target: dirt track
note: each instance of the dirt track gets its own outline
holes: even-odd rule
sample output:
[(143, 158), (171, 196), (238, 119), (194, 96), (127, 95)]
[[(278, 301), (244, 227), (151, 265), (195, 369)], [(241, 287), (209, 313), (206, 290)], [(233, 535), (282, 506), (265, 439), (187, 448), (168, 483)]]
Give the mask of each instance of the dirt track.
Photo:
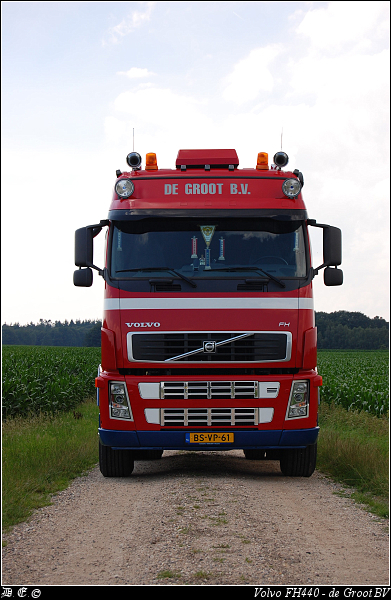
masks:
[(244, 585), (389, 585), (388, 522), (372, 516), (347, 498), (334, 494), (341, 488), (316, 472), (311, 478), (288, 478), (281, 474), (278, 463), (246, 460), (241, 451), (224, 452), (165, 452), (161, 461), (137, 462), (132, 477), (122, 479), (102, 477), (98, 467), (86, 476), (75, 480), (69, 488), (55, 496), (51, 506), (38, 510), (28, 522), (17, 526), (7, 537), (8, 545), (3, 551), (2, 585)]

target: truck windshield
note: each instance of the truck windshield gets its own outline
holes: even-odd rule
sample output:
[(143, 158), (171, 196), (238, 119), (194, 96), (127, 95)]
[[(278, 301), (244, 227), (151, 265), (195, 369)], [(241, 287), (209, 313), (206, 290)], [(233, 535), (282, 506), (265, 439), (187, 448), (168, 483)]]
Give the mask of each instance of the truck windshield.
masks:
[(126, 221), (114, 221), (112, 225), (110, 263), (110, 276), (115, 279), (126, 279), (158, 277), (168, 277), (174, 271), (181, 276), (191, 279), (212, 278), (232, 278), (238, 273), (241, 278), (248, 269), (249, 276), (266, 276), (277, 278), (297, 278), (306, 276), (306, 257), (303, 227), (303, 222), (299, 220), (279, 220), (272, 218), (249, 219), (241, 218), (205, 218), (148, 218)]

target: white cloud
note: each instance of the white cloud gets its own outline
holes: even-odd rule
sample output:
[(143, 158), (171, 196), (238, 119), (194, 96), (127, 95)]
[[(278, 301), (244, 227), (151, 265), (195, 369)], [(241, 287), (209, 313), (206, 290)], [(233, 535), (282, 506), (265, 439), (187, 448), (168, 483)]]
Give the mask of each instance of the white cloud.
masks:
[(247, 57), (235, 64), (232, 72), (224, 79), (225, 88), (222, 94), (225, 100), (232, 101), (239, 105), (256, 99), (260, 92), (270, 92), (273, 90), (275, 79), (271, 71), (272, 61), (282, 52), (282, 46), (274, 44), (261, 48), (257, 48), (251, 51)]
[(292, 92), (297, 94), (314, 93), (325, 103), (332, 101), (343, 101), (348, 99), (350, 105), (357, 106), (357, 99), (372, 97), (375, 100), (379, 92), (383, 93), (379, 100), (383, 103), (384, 93), (388, 93), (389, 71), (389, 50), (385, 50), (376, 54), (361, 53), (357, 54), (344, 54), (337, 57), (321, 56), (321, 57), (311, 54), (291, 62), (292, 73), (290, 81)]
[(180, 148), (193, 147), (197, 148), (219, 145), (221, 141), (216, 125), (207, 113), (207, 105), (203, 102), (187, 95), (177, 93), (172, 90), (153, 86), (151, 87), (138, 87), (134, 90), (121, 93), (114, 101), (113, 106), (115, 112), (105, 118), (105, 137), (113, 153), (117, 153), (122, 160), (131, 149), (133, 127), (135, 131), (135, 150), (143, 155), (147, 152), (157, 152), (159, 168), (174, 168), (176, 155)]
[(121, 143), (124, 138), (131, 139), (131, 126), (127, 124), (123, 121), (113, 116), (106, 116), (104, 123), (104, 129), (106, 140), (110, 146), (117, 145)]
[(127, 71), (121, 71), (117, 72), (117, 75), (123, 75), (130, 79), (135, 79), (146, 78), (155, 75), (152, 71), (151, 73), (147, 68), (143, 68), (133, 67)]
[(188, 136), (189, 134), (200, 127), (204, 128), (211, 124), (210, 120), (205, 113), (203, 103), (189, 96), (177, 93), (171, 90), (153, 86), (140, 88), (136, 90), (123, 92), (114, 100), (114, 107), (117, 112), (127, 115), (126, 120), (130, 119), (143, 126), (148, 130), (155, 131), (155, 138), (159, 137), (161, 131), (170, 132), (170, 136), (181, 134), (185, 125)]
[(139, 27), (143, 25), (150, 20), (154, 8), (157, 2), (141, 2), (139, 3), (146, 6), (145, 10), (134, 10), (117, 25), (109, 29), (107, 36), (108, 41), (104, 40), (102, 45), (107, 45), (108, 42), (115, 44), (119, 42), (120, 39), (129, 34)]
[(338, 1), (329, 3), (327, 7), (317, 8), (306, 13), (296, 32), (309, 38), (313, 47), (329, 53), (339, 52), (343, 46), (349, 44), (356, 49), (369, 49), (380, 39), (388, 38), (389, 3), (380, 1), (376, 2), (353, 2)]
[[(30, 153), (30, 160), (26, 161), (24, 149), (2, 151), (3, 168), (2, 191), (5, 197), (15, 198), (15, 184), (23, 170), (24, 181), (28, 181), (28, 194), (18, 194), (18, 217), (16, 221), (12, 202), (2, 208), (4, 220), (9, 225), (2, 230), (2, 270), (4, 281), (8, 282), (7, 294), (1, 299), (6, 322), (36, 322), (40, 319), (100, 318), (102, 312), (103, 280), (94, 272), (94, 286), (88, 290), (74, 287), (72, 281), (74, 267), (74, 231), (79, 227), (98, 222), (106, 217), (108, 204), (112, 194), (115, 171), (111, 157), (98, 152), (92, 157), (90, 151), (74, 149), (71, 154), (67, 151), (35, 150)], [(104, 233), (95, 238), (95, 264), (103, 266)], [(91, 178), (86, 174), (85, 165), (93, 165), (100, 178)], [(60, 166), (67, 178), (58, 178), (54, 175)]]

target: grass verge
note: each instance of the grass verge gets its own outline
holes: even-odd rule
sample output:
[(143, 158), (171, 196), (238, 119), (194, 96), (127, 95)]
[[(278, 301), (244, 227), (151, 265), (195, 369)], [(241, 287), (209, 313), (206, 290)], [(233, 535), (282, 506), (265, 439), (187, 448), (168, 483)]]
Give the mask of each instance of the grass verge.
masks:
[(319, 414), (319, 420), (320, 430), (318, 447), (317, 468), (341, 483), (352, 488), (349, 495), (358, 502), (365, 505), (370, 511), (382, 517), (389, 517), (389, 422), (387, 417), (378, 418), (365, 412), (349, 411), (338, 405), (321, 403)]
[(2, 523), (4, 532), (17, 523), (27, 520), (34, 509), (50, 504), (50, 495), (66, 488), (73, 479), (87, 471), (98, 461), (97, 427), (98, 415), (95, 398), (81, 404), (73, 411), (58, 414), (54, 416), (41, 415), (27, 418), (17, 417), (10, 419), (3, 423), (2, 440), (2, 485)]

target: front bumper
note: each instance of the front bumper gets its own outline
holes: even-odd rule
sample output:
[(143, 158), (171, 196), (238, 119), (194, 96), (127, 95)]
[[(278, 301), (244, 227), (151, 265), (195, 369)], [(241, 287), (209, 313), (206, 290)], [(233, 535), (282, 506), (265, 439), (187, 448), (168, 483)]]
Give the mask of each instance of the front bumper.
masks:
[[(234, 433), (234, 443), (214, 443), (202, 444), (185, 442), (188, 432), (201, 433), (197, 430), (143, 431), (132, 431), (110, 430), (99, 428), (98, 432), (101, 443), (114, 449), (133, 449), (190, 450), (209, 450), (258, 449), (262, 450), (273, 449), (304, 448), (315, 443), (318, 437), (319, 427), (307, 429), (285, 430), (266, 430), (262, 431), (244, 430), (228, 430)], [(218, 434), (222, 430), (213, 430)], [(209, 429), (207, 433), (214, 433)]]

